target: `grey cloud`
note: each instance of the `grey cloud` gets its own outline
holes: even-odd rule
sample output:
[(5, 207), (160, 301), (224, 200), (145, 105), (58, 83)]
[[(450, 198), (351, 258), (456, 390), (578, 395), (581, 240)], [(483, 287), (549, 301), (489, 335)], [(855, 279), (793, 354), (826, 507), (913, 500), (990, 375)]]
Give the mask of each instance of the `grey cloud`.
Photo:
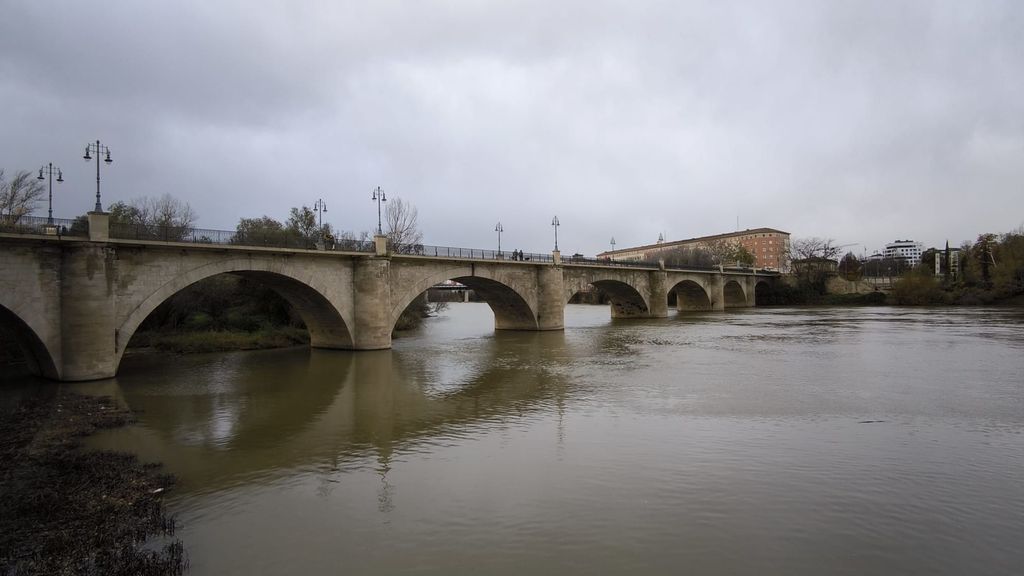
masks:
[(773, 226), (801, 236), (830, 236), (873, 249), (899, 236), (937, 244), (1024, 225), (1024, 97), (1023, 9), (1015, 2), (648, 2), (367, 2), (308, 4), (281, 2), (111, 2), (100, 7), (73, 2), (13, 0), (0, 24), (0, 122), (15, 136), (0, 142), (0, 166), (12, 170), (57, 160), (69, 178), (60, 208), (69, 217), (89, 208), (92, 181), (79, 149), (98, 136), (111, 146), (117, 158), (104, 182), (107, 201), (168, 192), (193, 204), (204, 227), (231, 228), (240, 216), (285, 216), (288, 207), (327, 198), (335, 226), (368, 231), (376, 221), (369, 191), (378, 184), (418, 205), (428, 243), (489, 247), (499, 218), (507, 231), (502, 243), (537, 251), (551, 248), (550, 216), (559, 214), (562, 249), (592, 254), (606, 248), (611, 235), (624, 245), (722, 232), (735, 227)]

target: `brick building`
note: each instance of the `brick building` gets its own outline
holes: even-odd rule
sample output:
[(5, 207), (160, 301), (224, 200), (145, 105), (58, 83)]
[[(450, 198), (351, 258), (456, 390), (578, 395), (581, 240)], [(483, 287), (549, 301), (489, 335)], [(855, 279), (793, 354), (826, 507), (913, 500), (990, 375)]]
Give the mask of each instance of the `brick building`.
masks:
[(662, 253), (679, 248), (706, 248), (711, 245), (721, 242), (740, 245), (754, 256), (754, 267), (788, 272), (790, 265), (790, 233), (779, 230), (768, 228), (747, 229), (747, 230), (675, 241), (663, 242), (641, 246), (614, 250), (601, 253), (596, 257), (624, 261), (657, 261)]

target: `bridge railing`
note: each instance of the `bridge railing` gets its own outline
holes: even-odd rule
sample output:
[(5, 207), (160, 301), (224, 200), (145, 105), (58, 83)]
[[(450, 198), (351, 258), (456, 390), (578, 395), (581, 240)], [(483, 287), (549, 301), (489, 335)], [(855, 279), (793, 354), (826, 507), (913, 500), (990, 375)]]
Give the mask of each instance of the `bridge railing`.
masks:
[(84, 219), (71, 219), (22, 216), (16, 219), (8, 216), (0, 216), (0, 232), (5, 233), (46, 235), (51, 236), (65, 236), (88, 237), (88, 222)]
[(575, 254), (570, 256), (563, 256), (562, 261), (566, 264), (577, 264), (629, 268), (659, 268), (659, 262), (641, 261), (629, 261), (605, 259), (585, 256)]
[(393, 253), (433, 257), (485, 260), (510, 261), (553, 262), (552, 254), (523, 253), (521, 257), (513, 257), (513, 251), (498, 251), (494, 250), (426, 245), (417, 244), (406, 248), (395, 250)]
[[(110, 238), (133, 240), (145, 240), (180, 243), (265, 247), (270, 248), (317, 249), (317, 239), (296, 234), (283, 230), (278, 230), (261, 233), (206, 229), (178, 226), (167, 226), (121, 223), (110, 223)], [(375, 246), (373, 240), (339, 239), (329, 238), (324, 241), (324, 249), (330, 251), (365, 252), (374, 252)]]

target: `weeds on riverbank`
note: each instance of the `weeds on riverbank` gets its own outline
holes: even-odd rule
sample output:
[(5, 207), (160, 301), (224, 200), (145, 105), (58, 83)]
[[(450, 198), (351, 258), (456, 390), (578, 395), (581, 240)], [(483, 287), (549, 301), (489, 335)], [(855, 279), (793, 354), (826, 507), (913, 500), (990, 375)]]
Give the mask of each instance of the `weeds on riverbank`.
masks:
[(143, 465), (131, 454), (81, 450), (81, 438), (101, 429), (118, 427), (130, 422), (130, 414), (116, 407), (110, 399), (85, 396), (53, 389), (27, 397), (10, 417), (0, 422), (0, 575), (44, 575), (81, 574), (165, 576), (182, 574), (187, 566), (182, 545), (177, 539), (157, 551), (143, 545), (153, 536), (173, 537), (174, 521), (163, 513), (162, 494), (174, 483), (171, 476), (160, 473), (157, 465)]
[(279, 348), (300, 345), (309, 343), (309, 334), (304, 328), (288, 327), (278, 327), (248, 332), (249, 331), (145, 332), (136, 333), (131, 342), (131, 348), (150, 347), (158, 350), (179, 353), (189, 353)]

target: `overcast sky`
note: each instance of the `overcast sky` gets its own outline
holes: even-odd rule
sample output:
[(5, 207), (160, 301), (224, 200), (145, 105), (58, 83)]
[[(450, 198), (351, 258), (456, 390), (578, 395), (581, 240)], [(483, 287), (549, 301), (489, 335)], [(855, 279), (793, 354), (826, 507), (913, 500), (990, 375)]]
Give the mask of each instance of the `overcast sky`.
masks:
[(375, 185), (416, 205), (427, 244), (493, 248), (496, 222), (504, 224), (503, 248), (542, 252), (552, 249), (552, 216), (558, 215), (560, 249), (591, 255), (607, 249), (613, 235), (619, 247), (726, 232), (739, 228), (774, 227), (799, 237), (820, 236), (870, 252), (899, 237), (938, 246), (1024, 226), (1024, 2), (1016, 1), (602, 1), (360, 1), (356, 2), (0, 0), (0, 167), (10, 173), (52, 161), (64, 170), (66, 182), (55, 189), (55, 216), (72, 217), (93, 208), (96, 166), (82, 159), (85, 143), (99, 139), (111, 148), (114, 164), (103, 167), (103, 202), (169, 193), (192, 204), (202, 228), (233, 229), (240, 217), (286, 217), (289, 208), (325, 199), (331, 224), (354, 232), (376, 228)]

